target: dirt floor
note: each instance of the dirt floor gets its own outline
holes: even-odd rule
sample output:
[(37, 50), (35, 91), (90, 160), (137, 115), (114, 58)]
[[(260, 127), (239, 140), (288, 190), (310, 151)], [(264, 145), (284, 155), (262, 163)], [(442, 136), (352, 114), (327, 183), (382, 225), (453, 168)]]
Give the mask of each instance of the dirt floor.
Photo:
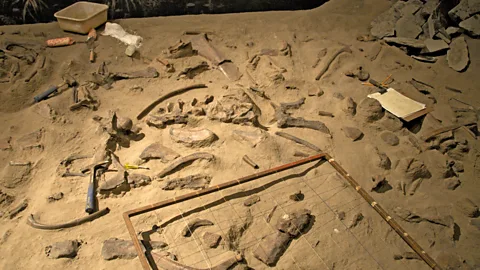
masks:
[[(312, 143), (335, 158), (444, 269), (480, 269), (478, 210), (480, 186), (480, 153), (474, 129), (461, 128), (443, 134), (432, 142), (424, 142), (423, 136), (433, 129), (458, 123), (477, 122), (473, 108), (479, 108), (480, 40), (465, 37), (469, 50), (470, 64), (464, 73), (449, 69), (445, 55), (432, 64), (415, 61), (399, 48), (378, 41), (366, 42), (357, 40), (358, 35), (368, 35), (370, 22), (393, 4), (388, 0), (335, 0), (308, 11), (186, 16), (120, 20), (116, 22), (129, 32), (143, 37), (143, 45), (132, 58), (124, 54), (126, 46), (114, 38), (100, 35), (93, 46), (97, 56), (95, 63), (90, 63), (88, 46), (83, 43), (57, 48), (40, 48), (47, 39), (68, 36), (78, 41), (84, 40), (85, 36), (62, 32), (57, 23), (0, 27), (0, 40), (20, 43), (46, 57), (45, 64), (28, 83), (23, 78), (36, 67), (21, 59), (17, 76), (0, 84), (0, 160), (4, 167), (1, 171), (0, 226), (0, 269), (141, 269), (139, 259), (134, 257), (106, 260), (102, 250), (105, 240), (112, 238), (130, 240), (122, 215), (125, 211), (192, 192), (190, 188), (165, 190), (165, 182), (201, 173), (204, 177), (190, 185), (203, 181), (211, 186), (300, 159), (299, 152), (309, 155), (317, 154), (311, 149), (275, 135), (277, 131), (286, 132)], [(245, 259), (235, 269), (369, 269), (429, 269), (428, 264), (408, 252), (414, 252), (329, 164), (312, 164), (133, 218), (133, 224), (144, 240), (162, 241), (169, 245), (162, 249), (175, 255), (180, 263), (199, 268), (210, 268), (239, 251)], [(89, 176), (61, 177), (68, 170), (77, 173), (85, 166), (102, 160), (107, 146), (122, 164), (140, 164), (151, 169), (128, 170), (122, 181), (133, 180), (132, 173), (151, 176), (151, 182), (128, 185), (123, 182), (97, 196), (100, 209), (110, 208), (108, 215), (72, 228), (51, 231), (32, 228), (26, 223), (31, 213), (38, 222), (49, 224), (64, 223), (84, 216)], [(344, 75), (360, 66), (379, 82), (391, 75), (390, 86), (435, 109), (426, 116), (408, 123), (402, 123), (393, 115), (380, 111), (374, 121), (365, 121), (369, 110), (362, 101), (379, 89)], [(89, 90), (98, 102), (96, 111), (84, 106), (72, 112), (72, 87), (36, 104), (33, 98), (52, 85), (61, 84), (64, 72), (73, 76), (83, 88), (90, 88), (102, 62), (114, 73), (135, 71), (153, 67), (159, 72), (159, 77), (117, 80), (109, 88), (103, 86)], [(209, 69), (189, 78), (178, 74), (206, 60), (201, 56), (169, 59), (169, 47), (191, 38), (184, 31), (206, 31), (211, 44), (238, 66), (242, 77), (237, 81), (230, 80), (210, 61)], [(253, 254), (261, 242), (277, 233), (277, 221), (300, 209), (311, 210), (308, 228), (295, 237), (274, 266), (267, 266)], [(270, 104), (294, 102), (302, 98), (306, 100), (299, 108), (287, 110), (294, 116), (324, 122), (329, 132), (302, 128), (281, 128), (274, 122), (275, 112)], [(194, 97), (207, 116), (190, 114), (183, 125), (177, 118), (163, 127), (147, 126), (151, 115), (162, 115), (159, 108), (176, 113), (179, 98), (190, 109)], [(46, 247), (65, 240), (78, 240), (81, 244), (74, 258), (54, 258), (46, 253)], [(154, 100), (173, 90), (194, 84), (206, 84), (207, 88), (195, 89), (163, 101), (146, 118), (136, 121), (137, 115)], [(197, 152), (213, 154), (215, 160), (201, 159), (176, 169), (165, 177), (154, 177), (175, 160)], [(140, 159), (141, 152), (152, 143), (159, 143), (171, 150), (171, 156), (145, 162)], [(209, 130), (215, 134), (201, 142), (183, 143), (174, 135), (193, 128)], [(186, 223), (195, 218), (208, 219), (215, 225), (197, 228), (189, 238), (180, 234)], [(141, 131), (112, 129), (112, 111), (119, 118), (128, 116)], [(314, 78), (330, 54), (347, 45), (352, 51), (338, 55), (320, 80)], [(208, 248), (202, 241), (205, 231), (223, 236), (217, 248)], [(429, 95), (417, 91), (409, 82), (412, 78), (430, 84)], [(100, 178), (99, 187), (118, 175), (112, 164)], [(360, 129), (363, 134), (354, 141), (344, 134), (349, 127)], [(236, 243), (229, 242), (229, 232), (246, 224)], [(89, 156), (65, 166), (60, 162), (72, 154)], [(372, 177), (378, 176), (389, 181), (373, 191)], [(241, 159), (246, 154), (260, 166), (256, 171)], [(167, 59), (176, 70), (172, 74), (156, 59)], [(29, 205), (15, 216), (10, 213), (26, 199)], [(244, 201), (255, 194), (261, 199), (251, 206), (245, 206)], [(262, 129), (250, 114), (239, 114), (243, 109), (255, 111)], [(294, 201), (289, 196), (300, 190), (304, 200)], [(238, 133), (243, 131), (254, 139), (239, 140)], [(331, 112), (335, 117), (319, 116), (319, 111)], [(117, 138), (130, 139), (111, 148)], [(234, 104), (227, 113), (221, 110), (229, 102)], [(445, 89), (446, 85), (461, 89), (461, 93)], [(356, 113), (351, 110), (350, 97), (356, 105)], [(60, 192), (59, 200), (46, 198)], [(263, 50), (257, 64), (254, 56)], [(267, 217), (276, 205), (270, 222)], [(200, 208), (185, 216), (189, 209)], [(215, 200), (220, 203), (204, 207)], [(9, 78), (6, 70), (1, 78)], [(215, 98), (207, 102), (207, 94)], [(456, 113), (452, 108), (464, 108)], [(250, 87), (264, 92), (255, 93)], [(29, 53), (20, 48), (18, 53)]]

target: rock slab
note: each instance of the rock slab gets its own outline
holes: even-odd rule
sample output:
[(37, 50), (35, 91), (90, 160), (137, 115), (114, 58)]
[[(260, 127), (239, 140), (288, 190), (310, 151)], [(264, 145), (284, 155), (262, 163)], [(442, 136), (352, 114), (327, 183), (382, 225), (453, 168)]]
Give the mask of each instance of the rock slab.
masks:
[(399, 139), (396, 135), (391, 132), (387, 131), (386, 131), (382, 133), (381, 134), (380, 136), (383, 141), (389, 145), (394, 146), (398, 145), (399, 143)]
[(203, 235), (203, 242), (207, 247), (212, 248), (216, 248), (219, 244), (222, 237), (219, 235), (214, 233), (206, 232)]
[(45, 252), (47, 256), (48, 257), (52, 259), (65, 258), (72, 258), (76, 257), (80, 244), (81, 243), (76, 240), (66, 240), (68, 241), (59, 242), (53, 243), (55, 244), (50, 245), (45, 248)]
[(261, 241), (253, 253), (254, 257), (261, 261), (269, 266), (273, 266), (276, 264), (287, 248), (291, 240), (290, 235), (286, 233), (278, 232), (269, 235), (263, 239)]
[[(137, 257), (137, 252), (132, 241), (124, 240), (116, 238), (111, 238), (104, 241), (103, 244), (101, 253), (104, 260), (125, 259), (132, 259)], [(166, 243), (159, 241), (151, 241), (149, 243), (153, 249), (158, 249), (166, 247), (167, 245)], [(143, 244), (142, 247), (143, 249)]]
[(357, 128), (344, 126), (343, 128), (342, 126), (342, 130), (347, 138), (349, 138), (353, 141), (359, 140), (362, 137), (363, 133), (363, 132), (358, 129)]
[(292, 238), (300, 235), (300, 233), (306, 229), (310, 223), (312, 218), (311, 211), (306, 209), (302, 209), (291, 213), (290, 214), (286, 214), (279, 219), (276, 225), (276, 227), (279, 231), (287, 234), (291, 236)]
[(456, 38), (451, 42), (450, 47), (450, 49), (447, 53), (447, 59), (449, 67), (458, 72), (465, 70), (469, 63), (469, 55), (468, 46), (466, 42), (464, 36)]
[(474, 38), (476, 38), (480, 37), (480, 14), (477, 14), (463, 21), (459, 24), (460, 27), (466, 31), (468, 35)]

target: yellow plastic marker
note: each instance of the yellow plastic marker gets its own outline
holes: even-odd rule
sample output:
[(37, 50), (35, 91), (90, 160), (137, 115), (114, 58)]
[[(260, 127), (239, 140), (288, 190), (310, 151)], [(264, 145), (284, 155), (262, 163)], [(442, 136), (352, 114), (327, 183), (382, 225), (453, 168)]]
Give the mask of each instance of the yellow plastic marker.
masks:
[(142, 166), (134, 165), (133, 165), (126, 163), (124, 166), (124, 168), (128, 170), (129, 169), (144, 169), (149, 170), (150, 168)]

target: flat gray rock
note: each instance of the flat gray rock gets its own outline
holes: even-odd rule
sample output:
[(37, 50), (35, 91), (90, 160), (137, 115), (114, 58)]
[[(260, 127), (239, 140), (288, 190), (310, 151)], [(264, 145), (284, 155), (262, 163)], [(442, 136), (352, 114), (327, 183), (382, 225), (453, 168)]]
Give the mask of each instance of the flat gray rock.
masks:
[(462, 29), (458, 27), (455, 27), (451, 26), (446, 29), (446, 33), (451, 36), (461, 35), (460, 34), (462, 33)]
[(48, 257), (52, 259), (65, 258), (72, 258), (76, 257), (80, 243), (76, 240), (66, 240), (68, 241), (59, 242), (53, 243), (55, 244), (50, 245), (45, 248), (45, 252), (47, 256)]
[(344, 126), (343, 128), (342, 126), (342, 131), (343, 131), (346, 137), (352, 139), (352, 141), (354, 141), (358, 140), (362, 137), (363, 133), (363, 132), (359, 130), (360, 129), (354, 127), (350, 127)]
[(450, 47), (450, 49), (447, 54), (447, 58), (448, 64), (451, 68), (458, 72), (462, 71), (466, 69), (469, 63), (469, 53), (467, 44), (464, 37), (460, 37), (456, 38), (451, 42)]
[(220, 241), (222, 237), (219, 235), (214, 233), (206, 232), (203, 235), (203, 242), (207, 247), (212, 248), (216, 248), (220, 242)]
[(375, 99), (371, 98), (366, 98), (360, 102), (357, 108), (357, 116), (361, 118), (363, 120), (370, 123), (370, 122), (374, 122), (381, 119), (384, 115), (385, 114), (381, 105), (379, 101)]
[(425, 53), (433, 53), (449, 49), (449, 46), (445, 41), (441, 40), (427, 39), (424, 41), (426, 48), (424, 49)]
[(290, 235), (286, 233), (278, 232), (268, 235), (267, 237), (263, 238), (253, 253), (254, 257), (261, 261), (269, 266), (274, 266), (278, 261), (288, 247), (291, 240)]
[(278, 219), (276, 226), (278, 230), (289, 235), (293, 238), (298, 236), (303, 231), (307, 228), (311, 221), (312, 216), (311, 215), (311, 211), (306, 209), (295, 211), (291, 213), (283, 215), (282, 217)]
[(383, 141), (389, 145), (394, 146), (398, 145), (399, 143), (399, 139), (396, 135), (391, 132), (387, 131), (386, 131), (382, 133), (381, 134), (380, 136)]
[(460, 3), (448, 12), (449, 17), (455, 22), (458, 23), (465, 20), (471, 16), (472, 15), (480, 12), (480, 1), (478, 0), (461, 0)]
[(390, 9), (386, 11), (381, 14), (371, 22), (370, 34), (375, 37), (379, 39), (386, 37), (395, 35), (395, 26), (397, 21), (401, 18), (402, 14), (401, 10), (405, 7), (405, 2), (399, 1), (393, 5)]
[(425, 45), (423, 41), (412, 38), (398, 37), (386, 37), (388, 38), (384, 38), (385, 42), (392, 44), (409, 47), (421, 49), (425, 48)]
[(474, 38), (476, 38), (480, 37), (480, 14), (477, 14), (463, 21), (459, 24), (460, 27), (466, 31), (468, 35)]
[(418, 37), (422, 31), (422, 30), (421, 26), (417, 25), (414, 15), (410, 14), (411, 15), (406, 15), (399, 19), (396, 23), (395, 27), (396, 35), (397, 37), (412, 38), (414, 39)]
[[(137, 257), (137, 253), (135, 248), (133, 242), (129, 240), (124, 240), (116, 238), (111, 238), (104, 241), (103, 244), (101, 253), (104, 260), (125, 259), (133, 259)], [(158, 249), (166, 247), (167, 245), (166, 243), (159, 241), (152, 241), (148, 243), (154, 248), (152, 249)]]
[(386, 129), (393, 132), (400, 130), (403, 126), (403, 123), (399, 118), (392, 114), (388, 112), (385, 112), (385, 116), (379, 121), (379, 124), (383, 126)]

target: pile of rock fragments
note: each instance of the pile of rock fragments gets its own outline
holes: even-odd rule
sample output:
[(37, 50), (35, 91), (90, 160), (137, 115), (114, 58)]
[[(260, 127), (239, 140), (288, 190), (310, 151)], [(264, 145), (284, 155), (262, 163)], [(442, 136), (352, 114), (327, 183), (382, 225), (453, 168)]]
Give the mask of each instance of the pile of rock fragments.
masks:
[(433, 63), (437, 61), (437, 56), (447, 54), (448, 65), (453, 69), (459, 72), (466, 70), (470, 61), (467, 43), (465, 39), (465, 35), (475, 38), (480, 38), (480, 0), (432, 0), (426, 1), (414, 0), (398, 1), (388, 10), (381, 14), (371, 22), (370, 39), (383, 39), (386, 43), (398, 46), (413, 58), (419, 61)]

